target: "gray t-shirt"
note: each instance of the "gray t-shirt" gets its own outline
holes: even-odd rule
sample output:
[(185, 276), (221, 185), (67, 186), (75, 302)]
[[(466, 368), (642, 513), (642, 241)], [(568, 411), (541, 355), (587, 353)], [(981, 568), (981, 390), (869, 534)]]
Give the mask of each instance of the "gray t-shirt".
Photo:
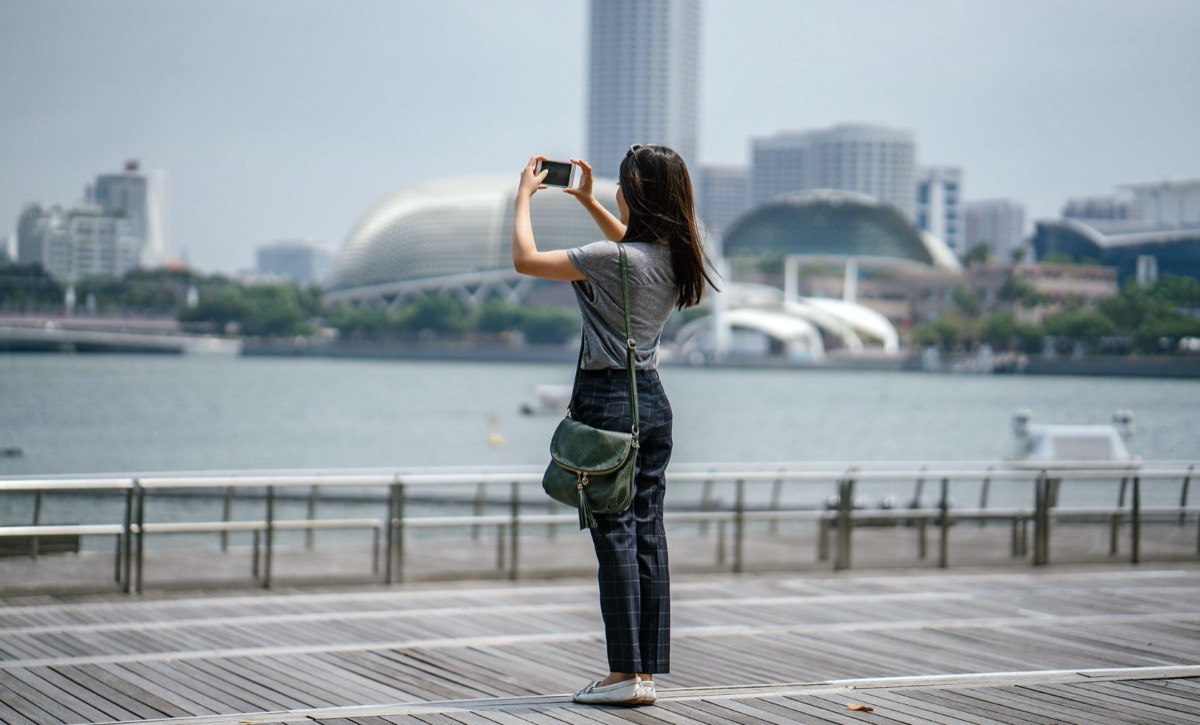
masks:
[[(626, 339), (622, 295), (618, 242), (601, 241), (567, 250), (569, 258), (586, 279), (572, 283), (581, 312), (583, 324), (583, 370), (626, 368)], [(626, 250), (632, 336), (636, 344), (635, 367), (641, 370), (656, 369), (658, 361), (658, 350), (663, 327), (675, 306), (678, 291), (671, 262), (671, 251), (665, 243), (621, 242)]]

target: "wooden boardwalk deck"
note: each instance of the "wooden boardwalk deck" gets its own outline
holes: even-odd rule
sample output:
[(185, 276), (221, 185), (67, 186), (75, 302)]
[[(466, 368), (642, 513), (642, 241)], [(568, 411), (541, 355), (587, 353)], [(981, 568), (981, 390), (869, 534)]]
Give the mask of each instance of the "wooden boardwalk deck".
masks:
[[(614, 709), (577, 706), (564, 694), (599, 675), (604, 660), (594, 582), (587, 580), (433, 583), (276, 591), (162, 592), (139, 597), (105, 596), (9, 599), (0, 608), (0, 721), (8, 723), (70, 723), (175, 719), (195, 723), (279, 722), (380, 723), (661, 722), (665, 723), (764, 722), (1044, 723), (1095, 722), (1182, 723), (1200, 721), (1200, 566), (1163, 564), (1154, 566), (984, 570), (683, 575), (674, 582), (673, 673), (657, 677), (661, 700), (653, 707)], [(872, 707), (872, 712), (850, 710), (849, 703)]]

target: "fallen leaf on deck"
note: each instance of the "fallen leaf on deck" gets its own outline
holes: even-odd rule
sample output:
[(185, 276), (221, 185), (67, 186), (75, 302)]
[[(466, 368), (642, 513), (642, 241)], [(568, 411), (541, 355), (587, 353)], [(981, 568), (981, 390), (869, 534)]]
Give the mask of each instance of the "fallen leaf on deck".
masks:
[(874, 707), (853, 703), (847, 703), (847, 706), (850, 710), (866, 712), (872, 712)]

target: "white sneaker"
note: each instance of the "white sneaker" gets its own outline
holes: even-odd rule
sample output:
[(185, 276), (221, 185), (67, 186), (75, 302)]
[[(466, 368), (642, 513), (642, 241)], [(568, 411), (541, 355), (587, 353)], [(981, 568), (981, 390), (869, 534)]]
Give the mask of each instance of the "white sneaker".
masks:
[(656, 698), (652, 681), (639, 681), (636, 677), (605, 686), (598, 686), (599, 681), (593, 681), (583, 688), (574, 693), (573, 700), (582, 704), (631, 706), (652, 703)]

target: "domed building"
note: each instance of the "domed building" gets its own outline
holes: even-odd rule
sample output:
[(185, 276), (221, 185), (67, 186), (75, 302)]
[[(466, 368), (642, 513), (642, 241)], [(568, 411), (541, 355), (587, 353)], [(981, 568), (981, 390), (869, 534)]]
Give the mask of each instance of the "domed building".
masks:
[[(386, 305), (404, 301), (428, 292), (450, 291), (471, 302), (496, 294), (520, 302), (537, 281), (514, 272), (511, 260), (511, 235), (517, 179), (513, 175), (450, 178), (431, 182), (393, 194), (369, 209), (355, 225), (336, 255), (325, 296), (326, 302)], [(532, 202), (533, 224), (540, 250), (565, 249), (598, 240), (602, 236), (587, 211), (571, 196), (553, 187), (535, 193)], [(597, 199), (616, 215), (616, 182), (596, 178), (593, 189)]]
[(842, 258), (892, 259), (899, 263), (912, 262), (948, 270), (960, 270), (961, 266), (953, 251), (941, 240), (917, 228), (896, 208), (864, 194), (840, 190), (816, 190), (777, 197), (751, 210), (734, 222), (724, 237), (723, 248), (725, 256), (782, 254)]

